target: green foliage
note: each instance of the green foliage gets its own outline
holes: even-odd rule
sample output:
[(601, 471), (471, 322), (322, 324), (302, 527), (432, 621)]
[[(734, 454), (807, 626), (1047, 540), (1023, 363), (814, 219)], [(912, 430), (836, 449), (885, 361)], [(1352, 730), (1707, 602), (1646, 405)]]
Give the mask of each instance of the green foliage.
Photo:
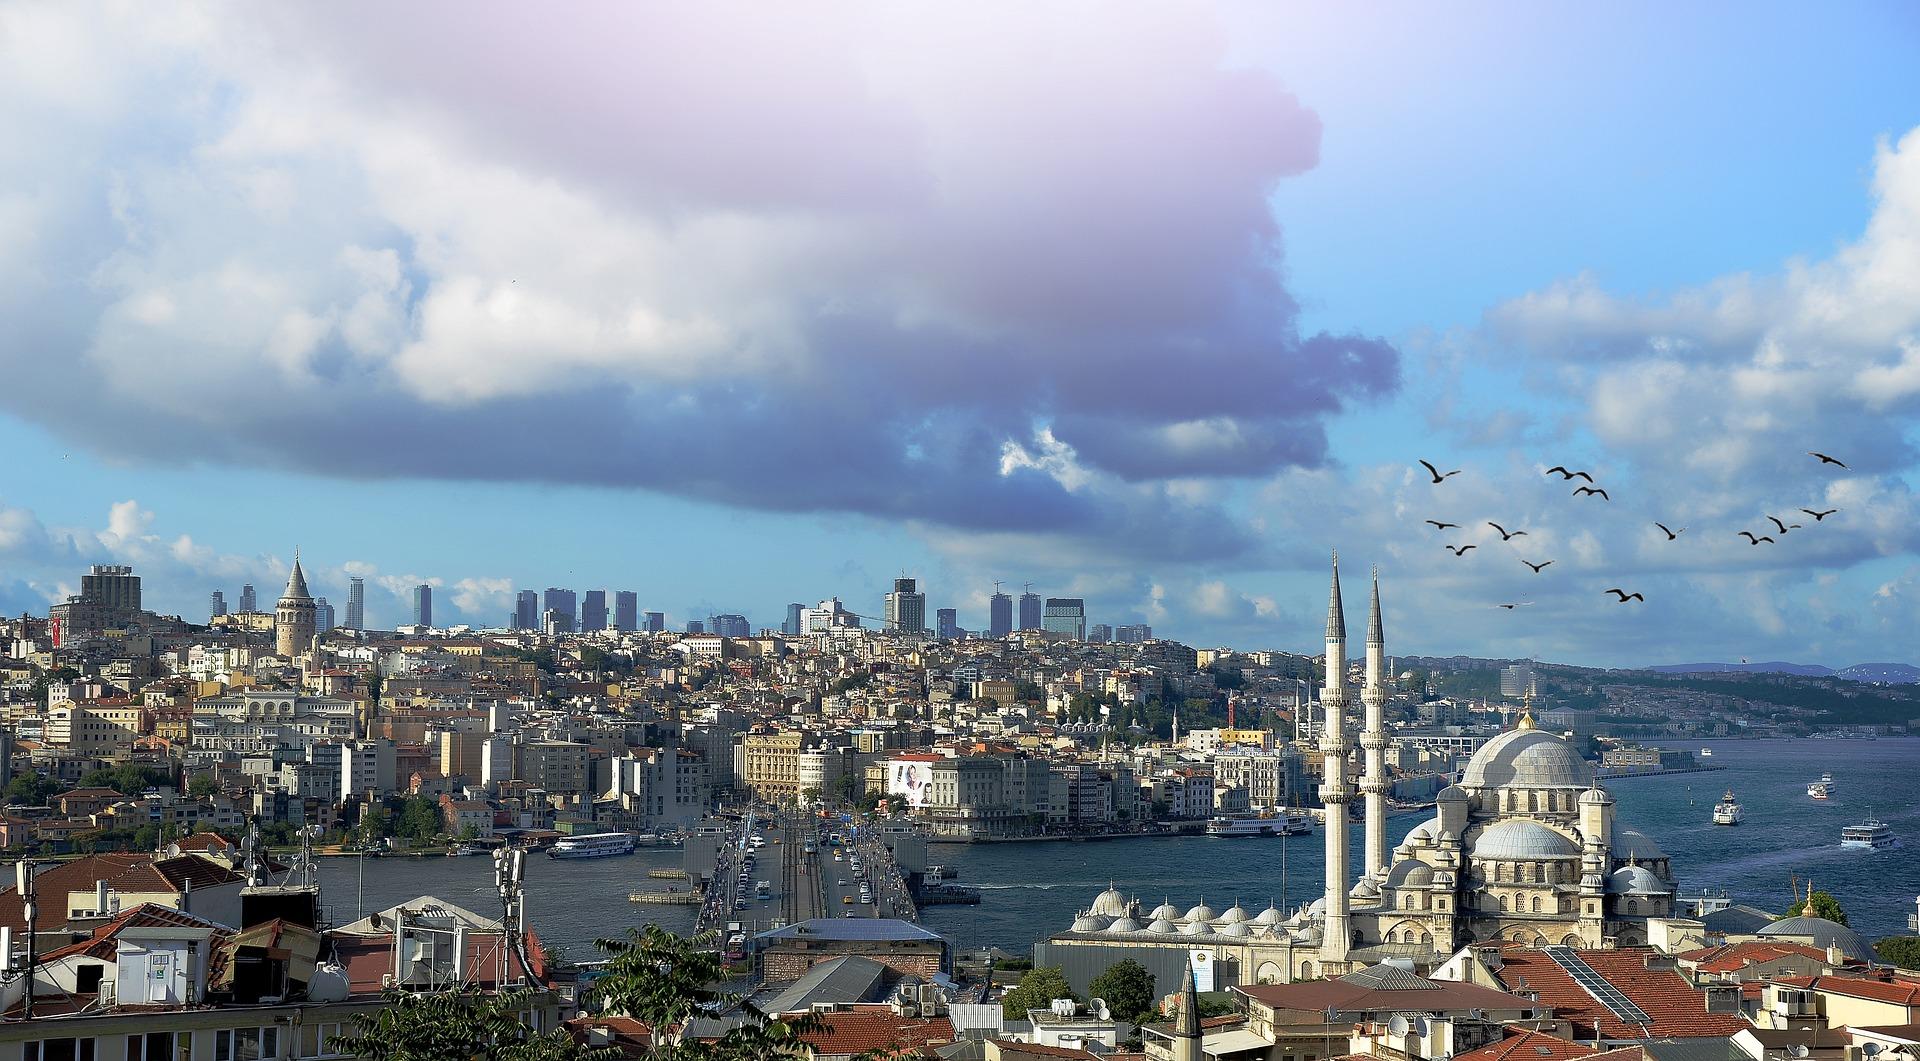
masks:
[(1847, 924), (1847, 916), (1836, 898), (1826, 891), (1813, 891), (1808, 899), (1801, 905), (1800, 910), (1808, 903), (1813, 907), (1814, 915), (1843, 925)]
[(1237, 1009), (1229, 999), (1221, 997), (1208, 997), (1203, 994), (1196, 1002), (1196, 1009), (1199, 1017), (1203, 1019), (1235, 1013)]
[(125, 795), (136, 795), (147, 788), (170, 783), (172, 778), (166, 771), (130, 763), (113, 769), (103, 768), (91, 772), (80, 778), (79, 787), (101, 787), (110, 788)]
[(355, 1034), (332, 1037), (326, 1045), (329, 1049), (372, 1061), (468, 1061), (482, 1057), (503, 1061), (610, 1061), (620, 1055), (612, 1049), (578, 1046), (564, 1028), (531, 1037), (519, 1014), (537, 1001), (531, 991), (494, 994), (465, 989), (457, 991), (422, 994), (388, 991), (383, 1008), (351, 1016)]
[(57, 780), (33, 771), (27, 771), (13, 778), (4, 791), (8, 802), (29, 806), (45, 806), (49, 799), (64, 788)]
[[(601, 1012), (631, 1016), (656, 1028), (674, 1026), (703, 1011), (738, 1001), (718, 989), (726, 971), (710, 935), (692, 939), (681, 937), (650, 923), (641, 929), (629, 929), (625, 938), (595, 940), (595, 947), (610, 957), (604, 973), (589, 989), (588, 1002)], [(756, 1061), (760, 1059), (811, 1056), (802, 1036), (824, 1029), (820, 1020), (810, 1014), (792, 1018), (772, 1017), (745, 1003), (739, 1008), (744, 1020), (714, 1043), (684, 1042), (672, 1048), (672, 1057), (689, 1061)]]
[(431, 841), (442, 832), (442, 818), (438, 804), (432, 799), (422, 796), (412, 796), (404, 800), (395, 827), (395, 834), (417, 842)]
[(1920, 970), (1920, 936), (1885, 937), (1874, 944), (1874, 949), (1881, 959), (1907, 970)]
[(210, 771), (202, 771), (192, 775), (188, 781), (187, 790), (188, 795), (196, 799), (209, 797), (218, 791), (218, 786), (213, 775)]
[(1041, 686), (1033, 682), (1025, 680), (1015, 682), (1014, 699), (1021, 702), (1038, 703), (1045, 703), (1045, 693)]
[(1103, 999), (1116, 1017), (1134, 1023), (1142, 1023), (1154, 1008), (1155, 994), (1152, 974), (1139, 961), (1129, 958), (1117, 962), (1091, 981), (1088, 989), (1089, 995)]
[(1245, 686), (1245, 680), (1243, 674), (1238, 668), (1219, 666), (1211, 666), (1206, 670), (1214, 677), (1217, 687), (1223, 690), (1236, 690)]
[(1003, 1013), (1009, 1019), (1024, 1019), (1030, 1009), (1046, 1009), (1053, 999), (1072, 998), (1079, 1002), (1079, 996), (1072, 991), (1060, 967), (1054, 966), (1034, 967), (1024, 974), (1018, 984), (1002, 999)]

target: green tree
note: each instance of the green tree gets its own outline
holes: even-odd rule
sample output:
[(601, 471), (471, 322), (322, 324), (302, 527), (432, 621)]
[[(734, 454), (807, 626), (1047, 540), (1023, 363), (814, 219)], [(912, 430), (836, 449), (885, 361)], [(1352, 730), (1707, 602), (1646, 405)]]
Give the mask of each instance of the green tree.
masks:
[(1803, 911), (1807, 905), (1811, 905), (1814, 916), (1835, 922), (1842, 925), (1847, 925), (1847, 915), (1835, 897), (1826, 891), (1813, 891), (1803, 903), (1795, 909), (1794, 913)]
[(33, 771), (29, 771), (15, 777), (5, 788), (5, 795), (8, 802), (28, 806), (43, 806), (56, 793), (64, 787), (56, 780)]
[(417, 842), (430, 841), (442, 831), (442, 819), (438, 805), (430, 797), (414, 796), (406, 799), (403, 803), (395, 830), (398, 835)]
[[(588, 992), (588, 1003), (600, 1012), (630, 1016), (658, 1029), (678, 1024), (702, 1011), (717, 1009), (738, 1001), (717, 986), (725, 977), (725, 967), (713, 944), (713, 935), (686, 939), (650, 923), (642, 929), (629, 929), (625, 937), (595, 940), (595, 947), (610, 957), (603, 976), (594, 981)], [(811, 1054), (802, 1037), (825, 1027), (811, 1014), (793, 1018), (770, 1017), (749, 1004), (740, 1005), (741, 1022), (714, 1043), (663, 1044), (655, 1048), (658, 1055), (693, 1061), (757, 1061), (764, 1058), (805, 1057)]]
[(1121, 1019), (1134, 1023), (1143, 1023), (1152, 1012), (1155, 1000), (1154, 981), (1151, 973), (1139, 961), (1129, 958), (1117, 962), (1091, 981), (1088, 989), (1089, 995), (1104, 1000), (1113, 1014)]
[(1908, 936), (1883, 938), (1874, 944), (1874, 949), (1881, 959), (1907, 970), (1920, 970), (1920, 937)]
[(218, 792), (218, 786), (211, 771), (202, 771), (193, 774), (189, 780), (187, 788), (188, 795), (197, 799), (208, 797)]
[(1040, 966), (1027, 971), (1016, 986), (1002, 999), (1003, 1013), (1009, 1019), (1024, 1019), (1030, 1009), (1046, 1009), (1053, 999), (1071, 998), (1079, 1002), (1079, 996), (1073, 992), (1059, 966)]
[(374, 1061), (468, 1061), (483, 1057), (500, 1061), (610, 1061), (620, 1055), (614, 1049), (578, 1046), (566, 1029), (556, 1029), (541, 1035), (530, 1035), (519, 1014), (536, 1001), (533, 991), (490, 993), (469, 989), (453, 991), (418, 995), (397, 991), (387, 991), (383, 1008), (351, 1016), (354, 1034), (331, 1037), (326, 1045), (331, 1050)]

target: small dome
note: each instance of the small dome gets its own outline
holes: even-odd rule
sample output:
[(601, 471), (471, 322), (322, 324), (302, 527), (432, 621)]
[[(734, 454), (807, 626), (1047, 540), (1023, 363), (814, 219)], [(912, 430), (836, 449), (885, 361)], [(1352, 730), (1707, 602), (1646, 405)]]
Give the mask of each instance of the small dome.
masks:
[(1307, 908), (1307, 914), (1311, 916), (1315, 916), (1324, 914), (1325, 908), (1325, 898), (1322, 896), (1314, 900)]
[(1349, 892), (1351, 898), (1369, 901), (1376, 898), (1380, 895), (1380, 888), (1378, 883), (1370, 877), (1362, 875)]
[(1191, 922), (1180, 929), (1182, 934), (1192, 936), (1209, 935), (1213, 933), (1213, 926), (1207, 921), (1201, 920)]
[(1252, 936), (1252, 929), (1249, 923), (1243, 922), (1236, 922), (1225, 926), (1218, 931), (1220, 935), (1241, 938)]
[(1410, 844), (1424, 844), (1431, 843), (1440, 832), (1440, 819), (1436, 817), (1416, 825), (1406, 836), (1404, 842)]
[(1669, 857), (1652, 838), (1634, 827), (1616, 824), (1612, 834), (1611, 853), (1616, 859), (1661, 860)]
[(1110, 884), (1109, 888), (1098, 895), (1089, 910), (1091, 914), (1112, 918), (1122, 916), (1127, 912), (1127, 904), (1125, 896)]
[(1122, 917), (1106, 927), (1105, 931), (1113, 933), (1132, 933), (1142, 931), (1141, 923), (1131, 917)]
[(1774, 938), (1792, 942), (1803, 942), (1819, 948), (1836, 947), (1847, 957), (1864, 961), (1876, 960), (1874, 953), (1861, 936), (1850, 928), (1827, 919), (1804, 916), (1793, 916), (1770, 923), (1756, 935), (1765, 938)]
[(1473, 856), (1482, 859), (1516, 860), (1549, 859), (1577, 857), (1581, 850), (1575, 842), (1556, 831), (1538, 823), (1524, 820), (1503, 820), (1486, 827), (1472, 845)]
[(1220, 914), (1217, 920), (1226, 924), (1232, 924), (1247, 921), (1251, 914), (1236, 901), (1235, 905)]
[(1169, 903), (1164, 902), (1149, 913), (1150, 920), (1176, 920), (1182, 917), (1181, 912)]
[(1471, 798), (1470, 794), (1460, 785), (1455, 784), (1443, 788), (1436, 796), (1436, 802), (1440, 803), (1459, 802), (1469, 802)]
[(1078, 932), (1096, 932), (1104, 930), (1108, 923), (1107, 919), (1089, 914), (1083, 914), (1072, 923), (1071, 931)]
[(1404, 861), (1394, 865), (1390, 871), (1386, 883), (1388, 887), (1401, 888), (1417, 888), (1430, 886), (1433, 882), (1433, 869), (1425, 863), (1414, 861)]
[(1215, 911), (1203, 901), (1187, 911), (1184, 918), (1189, 921), (1211, 921), (1216, 915)]
[(1528, 729), (1508, 731), (1493, 738), (1474, 753), (1463, 772), (1461, 784), (1464, 788), (1483, 790), (1506, 788), (1589, 787), (1594, 779), (1591, 767), (1564, 738), (1540, 730)]
[(1252, 919), (1253, 924), (1261, 926), (1269, 926), (1277, 924), (1285, 919), (1283, 912), (1270, 902), (1268, 907)]
[(1444, 830), (1439, 834), (1438, 843), (1443, 846), (1451, 844), (1458, 844), (1459, 838), (1452, 830)]
[(1145, 929), (1148, 933), (1164, 935), (1172, 935), (1177, 933), (1177, 929), (1173, 922), (1164, 918), (1157, 918)]
[(1606, 890), (1608, 894), (1637, 895), (1653, 895), (1666, 894), (1669, 890), (1657, 877), (1645, 868), (1636, 865), (1623, 867), (1615, 871), (1607, 879)]

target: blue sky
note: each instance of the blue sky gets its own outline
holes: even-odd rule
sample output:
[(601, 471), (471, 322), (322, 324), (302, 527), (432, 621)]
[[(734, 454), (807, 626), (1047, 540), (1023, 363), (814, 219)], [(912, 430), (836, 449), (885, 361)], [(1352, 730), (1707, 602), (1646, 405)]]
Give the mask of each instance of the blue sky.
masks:
[[(1277, 12), (1265, 6), (922, 13), (839, 7), (824, 26), (745, 26), (739, 13), (579, 8), (565, 25), (516, 26), (507, 8), (481, 8), (460, 47), (430, 49), (453, 10), (272, 14), (214, 5), (160, 29), (62, 5), (1, 4), (0, 87), (25, 104), (0, 117), (0, 133), (45, 149), (0, 165), (0, 311), (23, 324), (0, 343), (0, 451), (0, 608), (44, 610), (91, 560), (134, 560), (156, 605), (198, 615), (210, 589), (276, 584), (297, 544), (320, 591), (340, 599), (349, 570), (374, 576), (373, 619), (400, 620), (405, 585), (434, 580), (440, 615), (498, 623), (513, 587), (629, 588), (676, 620), (730, 610), (771, 625), (785, 602), (837, 595), (870, 612), (892, 576), (911, 573), (976, 626), (992, 579), (1087, 597), (1093, 622), (1143, 621), (1192, 642), (1310, 650), (1324, 603), (1326, 550), (1384, 571), (1395, 651), (1541, 657), (1609, 666), (1750, 655), (1844, 664), (1907, 655), (1920, 581), (1913, 559), (1912, 432), (1919, 208), (1920, 16), (1902, 5), (1624, 7), (1603, 12), (1502, 5)], [(1596, 468), (1621, 496), (1606, 509), (1576, 508), (1539, 469), (1565, 460)], [(1732, 537), (1802, 503), (1845, 511), (1768, 549)], [(1537, 578), (1477, 522), (1530, 525)], [(1455, 561), (1418, 521), (1463, 521), (1478, 551)], [(1422, 455), (1469, 472), (1436, 490), (1407, 470)], [(1646, 609), (1611, 611), (1598, 591), (1622, 583), (1648, 592)], [(1846, 450), (1845, 477), (1797, 462), (1820, 447)], [(1645, 536), (1660, 517), (1689, 533), (1664, 554)]]

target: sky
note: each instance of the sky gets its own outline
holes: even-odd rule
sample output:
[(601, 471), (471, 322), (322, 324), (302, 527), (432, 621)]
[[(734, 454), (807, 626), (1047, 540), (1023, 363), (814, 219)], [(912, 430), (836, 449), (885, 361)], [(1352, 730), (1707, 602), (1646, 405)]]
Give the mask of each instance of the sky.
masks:
[[(1092, 623), (1142, 623), (1192, 644), (1316, 651), (1335, 549), (1353, 602), (1378, 567), (1391, 650), (1624, 666), (1704, 660), (1909, 661), (1920, 607), (1914, 416), (1920, 401), (1920, 12), (1905, 4), (1609, 5), (822, 4), (778, 12), (759, 5), (144, 5), (0, 2), (0, 387), (0, 611), (45, 613), (92, 563), (134, 563), (152, 607), (198, 619), (212, 589), (276, 596), (297, 547), (314, 590), (342, 605), (349, 575), (368, 578), (370, 623), (407, 622), (407, 589), (434, 585), (437, 621), (500, 625), (518, 588), (631, 589), (674, 624), (724, 611), (776, 626), (786, 604), (828, 597), (875, 615), (892, 577), (910, 576), (977, 629), (994, 585), (1086, 599)], [(1576, 497), (1552, 466), (1589, 471), (1609, 497)], [(1417, 460), (1461, 473), (1434, 485)]]

